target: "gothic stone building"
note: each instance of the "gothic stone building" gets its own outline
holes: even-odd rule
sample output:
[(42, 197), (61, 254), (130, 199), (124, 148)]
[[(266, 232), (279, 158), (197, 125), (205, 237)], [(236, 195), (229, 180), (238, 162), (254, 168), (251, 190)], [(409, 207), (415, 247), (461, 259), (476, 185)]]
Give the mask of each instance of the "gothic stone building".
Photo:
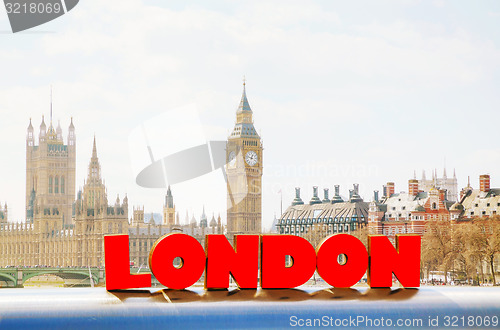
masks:
[[(26, 222), (16, 224), (4, 222), (0, 232), (0, 268), (10, 265), (29, 266), (43, 265), (50, 266), (103, 266), (103, 234), (124, 234), (128, 232), (128, 201), (126, 197), (120, 205), (118, 198), (114, 205), (108, 205), (106, 189), (102, 181), (95, 140), (88, 170), (88, 176), (83, 189), (79, 191), (77, 200), (74, 202), (75, 180), (76, 137), (72, 120), (69, 127), (68, 144), (64, 145), (60, 125), (55, 131), (51, 123), (48, 130), (42, 117), (38, 144), (36, 146), (31, 121), (29, 125), (26, 144), (27, 148), (26, 183), (27, 218)], [(75, 213), (73, 218), (73, 201)]]

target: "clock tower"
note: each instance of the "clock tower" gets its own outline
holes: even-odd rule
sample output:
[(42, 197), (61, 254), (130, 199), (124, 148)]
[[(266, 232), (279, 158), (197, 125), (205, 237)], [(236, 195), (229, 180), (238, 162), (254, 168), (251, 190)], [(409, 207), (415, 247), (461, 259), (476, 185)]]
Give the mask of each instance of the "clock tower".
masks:
[(231, 134), (228, 138), (226, 151), (227, 163), (226, 169), (227, 177), (227, 232), (230, 239), (236, 234), (261, 234), (261, 191), (262, 184), (261, 180), (263, 172), (263, 151), (262, 142), (253, 124), (252, 112), (247, 99), (245, 85), (244, 81), (243, 88), (243, 94), (238, 108), (236, 114), (236, 122), (233, 130)]

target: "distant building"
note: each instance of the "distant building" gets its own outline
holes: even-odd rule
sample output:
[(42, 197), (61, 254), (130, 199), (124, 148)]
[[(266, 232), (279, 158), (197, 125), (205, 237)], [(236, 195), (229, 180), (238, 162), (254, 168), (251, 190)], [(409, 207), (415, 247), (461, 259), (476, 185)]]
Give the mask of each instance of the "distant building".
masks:
[(488, 217), (498, 215), (500, 215), (500, 188), (490, 188), (490, 175), (484, 174), (486, 175), (480, 175), (479, 180), (479, 189), (473, 189), (469, 183), (460, 193), (460, 201), (454, 204), (451, 209), (452, 215), (452, 219), (456, 220), (463, 221), (478, 217)]
[(32, 142), (32, 127), (30, 122), (27, 141), (28, 157), (32, 157), (27, 166), (27, 178), (31, 178), (33, 185), (27, 187), (27, 221), (22, 223), (4, 223), (0, 231), (0, 268), (8, 265), (31, 266), (39, 265), (64, 267), (71, 266), (102, 266), (104, 262), (103, 238), (105, 234), (126, 234), (128, 230), (128, 198), (124, 198), (121, 204), (118, 197), (114, 205), (109, 205), (105, 186), (102, 180), (95, 139), (88, 169), (87, 179), (74, 204), (75, 215), (73, 220), (67, 215), (72, 213), (73, 204), (68, 212), (67, 198), (72, 194), (67, 189), (74, 189), (75, 183), (68, 181), (73, 178), (74, 160), (70, 159), (71, 154), (70, 149), (76, 145), (73, 123), (70, 124), (69, 145), (63, 146), (59, 128), (54, 135), (52, 124), (48, 131), (44, 131), (44, 124), (40, 136), (40, 149), (34, 150)]
[(420, 191), (417, 180), (413, 179), (409, 181), (408, 193), (403, 192), (399, 193), (392, 193), (379, 201), (376, 196), (369, 206), (368, 225), (368, 230), (370, 234), (381, 234), (394, 238), (396, 234), (413, 233), (422, 235), (424, 232), (426, 221), (431, 220), (437, 220), (450, 221), (450, 216), (449, 209), (454, 202), (446, 200), (446, 191), (432, 188), (427, 192)]
[(442, 177), (439, 178), (437, 175), (437, 171), (434, 171), (431, 179), (427, 179), (426, 176), (425, 171), (422, 172), (422, 178), (419, 180), (416, 179), (416, 175), (414, 172), (414, 180), (417, 180), (418, 184), (418, 190), (422, 192), (428, 192), (433, 189), (444, 190), (446, 193), (446, 200), (454, 202), (458, 201), (458, 184), (456, 174), (454, 169), (452, 178), (447, 176), (446, 168), (444, 168)]
[(130, 227), (128, 229), (130, 245), (130, 260), (137, 266), (144, 266), (148, 267), (149, 254), (152, 247), (157, 239), (167, 234), (176, 232), (194, 236), (204, 247), (205, 241), (205, 235), (212, 234), (224, 234), (225, 227), (222, 225), (220, 215), (216, 221), (214, 214), (208, 225), (204, 207), (201, 215), (199, 226), (193, 214), (191, 221), (186, 213), (186, 223), (182, 224), (179, 223), (179, 216), (177, 212), (175, 223), (168, 222), (168, 218), (174, 218), (169, 216), (175, 212), (174, 208), (173, 197), (170, 187), (168, 187), (165, 203), (163, 210), (164, 218), (160, 215), (152, 213), (148, 216), (145, 216), (144, 207), (134, 207), (133, 214)]
[(279, 234), (289, 234), (309, 238), (313, 244), (317, 244), (321, 239), (335, 233), (351, 233), (366, 225), (368, 218), (368, 209), (369, 203), (363, 201), (358, 192), (358, 184), (354, 184), (354, 189), (349, 191), (349, 197), (345, 202), (339, 193), (339, 186), (335, 185), (335, 194), (330, 200), (329, 195), (329, 189), (324, 189), (324, 197), (322, 201), (318, 196), (318, 188), (313, 186), (313, 195), (309, 203), (305, 204), (300, 197), (300, 188), (296, 188), (296, 196), (292, 203), (281, 216), (276, 223), (276, 229)]
[(8, 212), (7, 203), (5, 203), (3, 207), (2, 207), (0, 203), (0, 228), (2, 228), (8, 224)]

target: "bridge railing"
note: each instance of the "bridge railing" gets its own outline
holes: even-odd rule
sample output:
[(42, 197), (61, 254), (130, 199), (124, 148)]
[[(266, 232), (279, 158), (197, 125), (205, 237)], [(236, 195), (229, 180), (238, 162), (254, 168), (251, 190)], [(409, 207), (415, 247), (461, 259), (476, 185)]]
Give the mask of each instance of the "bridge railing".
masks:
[(397, 328), (412, 327), (437, 329), (449, 327), (462, 328), (472, 327), (487, 328), (498, 328), (500, 312), (500, 288), (468, 287), (423, 287), (419, 289), (342, 289), (305, 287), (291, 290), (238, 290), (206, 291), (200, 288), (191, 288), (187, 290), (150, 289), (107, 292), (104, 288), (28, 290), (24, 289), (0, 290), (1, 329), (34, 326), (53, 329), (72, 328), (83, 329), (96, 328), (183, 328), (279, 328), (300, 327), (308, 325), (314, 326), (374, 328)]

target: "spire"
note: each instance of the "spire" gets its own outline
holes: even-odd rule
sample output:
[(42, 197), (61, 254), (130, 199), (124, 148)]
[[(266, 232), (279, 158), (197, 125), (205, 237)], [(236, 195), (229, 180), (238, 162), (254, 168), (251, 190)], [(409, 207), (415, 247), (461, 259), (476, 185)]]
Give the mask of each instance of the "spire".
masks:
[(93, 149), (91, 159), (88, 168), (89, 172), (87, 181), (91, 182), (90, 181), (102, 183), (100, 169), (101, 171), (99, 161), (97, 156), (96, 139), (94, 134)]
[(426, 177), (425, 170), (422, 170), (422, 181), (425, 181), (426, 179)]
[(32, 120), (32, 118), (30, 117), (28, 129), (29, 130), (33, 131)]
[(47, 133), (46, 126), (44, 119), (44, 115), (42, 115), (42, 121), (40, 125), (40, 129), (39, 138), (40, 141), (45, 141), (46, 133)]
[(56, 133), (57, 137), (58, 140), (62, 141), (62, 129), (60, 125), (60, 121), (58, 119), (58, 125), (56, 129)]
[(246, 80), (244, 77), (243, 82), (243, 91), (241, 100), (238, 108), (237, 113), (244, 112), (249, 112), (251, 113), (252, 111), (250, 107), (249, 103), (247, 99), (246, 92)]
[(455, 167), (453, 173), (453, 178), (456, 179), (456, 174)]
[(447, 178), (446, 167), (445, 167), (443, 171), (443, 178), (446, 179)]
[(173, 197), (170, 187), (170, 184), (168, 187), (167, 193), (165, 197), (165, 206), (168, 208), (174, 208)]
[(414, 178), (416, 181), (416, 170), (414, 170)]
[(72, 129), (74, 129), (73, 121), (73, 117), (71, 117), (71, 120), (69, 128)]
[(92, 158), (97, 158), (96, 142), (96, 138), (94, 133), (93, 147), (92, 156)]
[(50, 124), (52, 127), (52, 84), (51, 86), (50, 101)]

